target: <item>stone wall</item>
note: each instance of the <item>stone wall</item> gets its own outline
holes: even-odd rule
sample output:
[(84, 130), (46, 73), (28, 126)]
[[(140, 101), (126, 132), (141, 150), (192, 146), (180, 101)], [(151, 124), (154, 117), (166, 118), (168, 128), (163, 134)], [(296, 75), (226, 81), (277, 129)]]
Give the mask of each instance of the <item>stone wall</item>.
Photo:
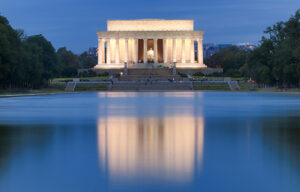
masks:
[[(176, 71), (179, 72), (187, 74), (192, 75), (197, 72), (201, 72), (206, 75), (210, 75), (214, 73), (223, 73), (223, 69), (210, 68), (192, 69), (178, 69), (177, 67)], [(102, 73), (107, 72), (111, 75), (120, 74), (120, 72), (124, 72), (124, 69), (92, 69), (94, 71), (98, 74)], [(90, 69), (79, 69), (78, 72), (79, 73), (86, 71), (87, 73)]]
[(201, 72), (206, 75), (210, 75), (214, 73), (223, 73), (223, 69), (211, 68), (203, 68), (199, 69), (176, 69), (177, 72), (179, 72), (187, 74), (192, 75), (197, 72)]
[(107, 23), (107, 31), (193, 31), (194, 29), (194, 21), (192, 20), (160, 20), (150, 19), (148, 20), (108, 20)]

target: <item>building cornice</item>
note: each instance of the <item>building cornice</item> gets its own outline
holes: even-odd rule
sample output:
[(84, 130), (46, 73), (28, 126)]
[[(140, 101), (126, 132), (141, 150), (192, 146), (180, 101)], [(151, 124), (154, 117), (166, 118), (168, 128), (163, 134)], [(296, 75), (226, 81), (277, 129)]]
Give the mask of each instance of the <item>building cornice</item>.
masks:
[(145, 39), (143, 38), (150, 39), (161, 39), (180, 38), (188, 38), (203, 39), (203, 37), (204, 31), (108, 31), (97, 31), (98, 39)]

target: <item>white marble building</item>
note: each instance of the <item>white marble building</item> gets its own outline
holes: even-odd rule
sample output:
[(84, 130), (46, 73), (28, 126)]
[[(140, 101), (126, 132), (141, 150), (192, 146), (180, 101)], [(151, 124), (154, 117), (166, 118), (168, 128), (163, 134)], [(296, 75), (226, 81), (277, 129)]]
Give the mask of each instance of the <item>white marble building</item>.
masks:
[[(203, 31), (194, 31), (194, 20), (155, 20), (151, 19), (149, 20), (109, 20), (107, 23), (107, 31), (98, 31), (98, 63), (95, 67), (96, 69), (123, 68), (125, 63), (128, 63), (128, 67), (139, 68), (144, 68), (156, 66), (169, 66), (176, 62), (176, 68), (205, 68), (206, 66), (203, 62)], [(198, 50), (196, 53), (193, 46), (196, 42), (198, 46)]]

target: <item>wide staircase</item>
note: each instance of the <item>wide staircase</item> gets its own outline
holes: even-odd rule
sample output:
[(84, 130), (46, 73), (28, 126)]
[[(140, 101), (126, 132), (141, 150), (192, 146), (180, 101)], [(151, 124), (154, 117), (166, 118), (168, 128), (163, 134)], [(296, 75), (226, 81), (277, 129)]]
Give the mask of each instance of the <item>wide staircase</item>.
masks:
[(76, 83), (74, 82), (68, 82), (66, 86), (65, 91), (74, 91), (76, 86)]
[(178, 75), (126, 75), (128, 76), (123, 76), (119, 78), (119, 81), (150, 81), (169, 81), (174, 80), (179, 81), (183, 79)]
[(172, 75), (172, 71), (171, 69), (163, 68), (159, 68), (157, 69), (128, 69), (128, 75)]
[(194, 88), (193, 87), (192, 83), (188, 82), (120, 82), (112, 84), (111, 89), (111, 90), (116, 91), (122, 90), (123, 91), (142, 91), (161, 90), (191, 90)]
[(170, 81), (174, 80), (179, 81), (183, 79), (178, 75), (173, 75), (171, 69), (165, 69), (161, 68), (159, 69), (129, 69), (128, 71), (128, 75), (125, 75), (119, 78), (119, 81)]
[(240, 90), (240, 86), (239, 86), (237, 81), (229, 81), (228, 84), (230, 88), (232, 91), (236, 91)]

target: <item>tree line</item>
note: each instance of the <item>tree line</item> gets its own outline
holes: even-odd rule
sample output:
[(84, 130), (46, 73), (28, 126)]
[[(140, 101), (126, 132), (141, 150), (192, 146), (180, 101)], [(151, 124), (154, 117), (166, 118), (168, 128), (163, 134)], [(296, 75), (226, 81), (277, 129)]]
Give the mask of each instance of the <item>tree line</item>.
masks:
[[(96, 65), (97, 58), (94, 58), (85, 52), (80, 55), (76, 55), (65, 47), (60, 48), (56, 51), (52, 44), (46, 38), (41, 35), (26, 36), (24, 31), (13, 29), (6, 18), (0, 15), (0, 89), (15, 88), (39, 88), (47, 86), (52, 78), (59, 77), (72, 77), (77, 76), (77, 69), (82, 68), (91, 68)], [(258, 47), (251, 51), (242, 50), (236, 47), (231, 47), (221, 50), (209, 58), (205, 62), (209, 67), (218, 68), (223, 68), (225, 76), (250, 78), (261, 86), (296, 87), (300, 87), (300, 10), (299, 10), (285, 22), (279, 22), (266, 29)]]
[(293, 87), (300, 87), (300, 9), (295, 14), (291, 16), (289, 20), (285, 22), (279, 22), (268, 28), (264, 31), (265, 35), (262, 38), (259, 46), (252, 51), (245, 51), (235, 47), (230, 47), (220, 51), (205, 61), (209, 67), (219, 67), (224, 69), (224, 75), (233, 76), (239, 76), (252, 79), (257, 83), (262, 86)]
[(0, 89), (19, 88), (39, 88), (48, 86), (51, 79), (57, 77), (72, 77), (77, 75), (77, 68), (90, 68), (96, 65), (96, 58), (91, 57), (86, 51), (78, 56), (73, 53), (65, 47), (60, 48), (56, 51), (51, 42), (41, 35), (26, 36), (24, 32), (25, 31), (13, 29), (6, 18), (0, 15)]

